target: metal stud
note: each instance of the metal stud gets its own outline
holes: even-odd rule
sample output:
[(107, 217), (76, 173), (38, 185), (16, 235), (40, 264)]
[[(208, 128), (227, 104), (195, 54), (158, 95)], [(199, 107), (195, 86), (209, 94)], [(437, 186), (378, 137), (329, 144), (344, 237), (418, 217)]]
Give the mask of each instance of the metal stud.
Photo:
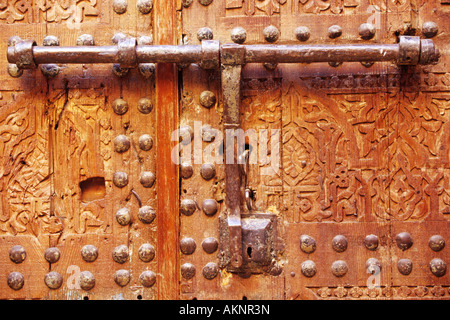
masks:
[(139, 279), (140, 283), (145, 287), (151, 287), (155, 284), (156, 280), (156, 274), (152, 271), (145, 271), (140, 274)]
[(119, 153), (121, 153), (125, 152), (129, 149), (131, 145), (130, 140), (127, 136), (123, 135), (118, 135), (114, 140), (114, 150)]
[(128, 103), (124, 100), (119, 98), (113, 101), (112, 107), (114, 111), (117, 115), (121, 115), (125, 114), (128, 110)]
[(381, 264), (379, 260), (375, 258), (369, 258), (366, 262), (366, 269), (367, 273), (373, 274), (377, 274), (380, 272), (381, 268)]
[(300, 249), (304, 252), (310, 254), (308, 253), (313, 253), (316, 249), (316, 242), (314, 238), (308, 235), (301, 235), (300, 238)]
[(128, 68), (124, 68), (119, 65), (121, 64), (114, 63), (112, 69), (113, 73), (118, 77), (121, 78), (125, 77), (129, 72), (129, 70)]
[(411, 236), (410, 234), (406, 232), (402, 232), (402, 233), (397, 234), (395, 240), (397, 244), (398, 247), (403, 251), (408, 249), (413, 245), (413, 241)]
[(268, 42), (272, 43), (277, 41), (279, 37), (279, 30), (275, 26), (271, 25), (265, 28), (263, 32), (265, 40)]
[(336, 260), (338, 261), (334, 261), (331, 267), (331, 270), (334, 276), (335, 275), (337, 277), (341, 277), (345, 275), (348, 271), (348, 267), (345, 261), (341, 260)]
[(202, 140), (205, 142), (209, 142), (214, 141), (217, 130), (212, 128), (210, 125), (203, 125), (201, 129)]
[(124, 172), (115, 172), (113, 176), (113, 182), (115, 186), (121, 188), (125, 187), (128, 183), (128, 175)]
[(180, 173), (182, 178), (185, 179), (189, 179), (193, 174), (193, 168), (191, 163), (189, 162), (183, 162), (180, 166)]
[(196, 272), (195, 266), (193, 264), (189, 263), (184, 263), (181, 267), (181, 275), (184, 279), (188, 280), (194, 277)]
[(180, 203), (180, 213), (184, 214), (186, 216), (190, 216), (194, 213), (197, 208), (197, 205), (195, 201), (191, 199), (183, 199)]
[(156, 216), (156, 211), (150, 206), (142, 206), (138, 211), (138, 217), (140, 221), (146, 224), (148, 224), (152, 223)]
[(331, 25), (328, 30), (328, 34), (329, 38), (334, 39), (340, 37), (342, 34), (342, 28), (338, 25)]
[(82, 34), (77, 38), (76, 43), (77, 46), (94, 46), (95, 44), (94, 38), (92, 35), (88, 34)]
[(364, 240), (364, 244), (367, 249), (373, 251), (375, 251), (377, 248), (379, 244), (379, 241), (377, 236), (373, 234), (369, 234), (371, 235), (366, 236)]
[(197, 32), (197, 38), (200, 42), (203, 40), (212, 40), (213, 38), (213, 33), (211, 29), (207, 27), (202, 27), (204, 28), (200, 28)]
[(213, 164), (209, 163), (206, 163), (201, 166), (200, 173), (203, 179), (207, 180), (211, 180), (215, 175), (215, 167)]
[(371, 67), (374, 63), (373, 61), (368, 61), (370, 62), (361, 62), (362, 65), (367, 68)]
[(153, 63), (142, 63), (138, 65), (138, 69), (140, 73), (143, 77), (147, 79), (151, 78), (154, 74), (155, 73), (156, 65)]
[(270, 71), (274, 71), (278, 65), (279, 64), (275, 63), (265, 62), (267, 63), (263, 63), (264, 68)]
[(424, 23), (422, 27), (422, 32), (425, 37), (430, 38), (431, 38), (437, 35), (439, 28), (438, 30), (438, 26), (435, 22), (431, 21), (428, 21)]
[(46, 36), (43, 40), (43, 46), (58, 46), (60, 45), (59, 40), (56, 36), (50, 35), (48, 36)]
[(247, 35), (246, 31), (244, 28), (240, 27), (236, 27), (232, 29), (231, 34), (231, 40), (235, 43), (241, 44), (245, 42)]
[(446, 264), (443, 260), (439, 258), (434, 258), (430, 263), (430, 269), (433, 274), (437, 277), (441, 277), (445, 275), (446, 273)]
[(141, 261), (145, 262), (149, 262), (153, 260), (155, 256), (155, 249), (151, 244), (145, 243), (141, 245), (138, 251), (138, 255)]
[(7, 283), (10, 288), (14, 290), (21, 290), (24, 284), (24, 276), (19, 272), (12, 272), (8, 275), (7, 279)]
[(207, 199), (203, 201), (202, 207), (203, 211), (206, 215), (211, 216), (217, 213), (218, 209), (218, 204), (216, 200), (212, 199)]
[(199, 3), (203, 5), (203, 6), (207, 6), (211, 4), (213, 1), (214, 0), (199, 0)]
[(193, 1), (194, 0), (182, 0), (182, 4), (184, 8), (186, 8), (190, 7)]
[(216, 103), (216, 97), (214, 93), (210, 91), (203, 91), (200, 95), (199, 101), (202, 106), (206, 108), (210, 108), (214, 106)]
[(146, 188), (149, 188), (153, 186), (156, 179), (156, 177), (153, 172), (147, 171), (143, 171), (145, 172), (141, 172), (139, 180), (142, 186)]
[(397, 268), (400, 273), (404, 275), (408, 275), (412, 272), (413, 264), (411, 260), (409, 259), (400, 259), (397, 264)]
[(295, 35), (298, 40), (303, 42), (308, 40), (310, 37), (310, 31), (308, 27), (304, 26), (300, 26), (295, 29)]
[(79, 284), (81, 288), (82, 289), (86, 291), (90, 290), (91, 289), (95, 286), (95, 278), (93, 274), (89, 271), (84, 271), (80, 273), (79, 278)]
[(128, 5), (126, 0), (114, 0), (112, 5), (113, 7), (114, 12), (117, 14), (122, 14), (126, 12), (127, 11), (127, 7)]
[(98, 251), (96, 247), (93, 245), (86, 245), (82, 247), (81, 251), (81, 255), (84, 261), (89, 262), (93, 262), (97, 259), (98, 255)]
[(10, 250), (9, 254), (10, 260), (17, 264), (21, 263), (25, 260), (27, 255), (25, 250), (24, 247), (23, 247), (19, 245), (14, 245)]
[(118, 285), (122, 287), (126, 286), (129, 283), (130, 279), (130, 275), (129, 271), (124, 269), (119, 269), (121, 270), (117, 270), (114, 275), (114, 280), (116, 283)]
[(144, 134), (139, 137), (138, 142), (139, 148), (144, 151), (148, 151), (152, 148), (153, 144), (153, 140), (149, 134)]
[(119, 224), (123, 226), (125, 226), (129, 224), (131, 220), (131, 217), (130, 212), (128, 208), (120, 208), (116, 213), (116, 219)]
[(19, 69), (17, 65), (15, 64), (8, 64), (7, 70), (9, 75), (12, 77), (17, 78), (23, 75), (23, 69)]
[(144, 114), (148, 114), (152, 111), (153, 107), (151, 100), (148, 98), (141, 98), (138, 102), (137, 107), (140, 112)]
[(180, 249), (183, 254), (188, 255), (193, 254), (196, 248), (196, 244), (193, 238), (183, 238), (180, 242)]
[(59, 259), (61, 254), (59, 249), (55, 247), (49, 247), (51, 248), (47, 248), (44, 253), (44, 258), (50, 263), (56, 263)]
[(364, 23), (360, 25), (358, 31), (361, 38), (365, 40), (369, 40), (373, 38), (375, 34), (376, 31), (375, 26), (369, 23)]
[(112, 253), (112, 257), (115, 262), (122, 264), (126, 262), (128, 260), (129, 256), (129, 251), (127, 246), (125, 245), (120, 245), (115, 248), (114, 249)]
[(206, 279), (211, 280), (215, 278), (218, 274), (219, 272), (219, 268), (217, 264), (213, 262), (209, 262), (203, 267), (202, 272), (203, 275)]
[(332, 67), (336, 67), (335, 68), (340, 66), (341, 64), (342, 66), (342, 62), (331, 62), (327, 63)]
[[(41, 66), (40, 64), (40, 69), (43, 75), (48, 78), (52, 78), (59, 74), (60, 70), (59, 66), (55, 64), (42, 64)], [(43, 41), (43, 46), (59, 46), (59, 39), (55, 36), (46, 36)]]
[(443, 237), (439, 235), (432, 235), (434, 236), (430, 237), (429, 242), (428, 241), (429, 246), (433, 251), (437, 252), (441, 250), (445, 247), (445, 241)]
[(137, 7), (140, 13), (143, 14), (149, 14), (153, 7), (153, 0), (138, 0), (137, 3)]
[(209, 254), (214, 253), (217, 249), (218, 247), (218, 243), (217, 239), (213, 237), (211, 237), (204, 239), (202, 242), (202, 247), (205, 252)]
[(301, 271), (304, 276), (308, 277), (312, 277), (316, 274), (317, 270), (315, 263), (311, 260), (305, 260), (301, 265)]
[(47, 273), (44, 278), (44, 281), (48, 288), (49, 287), (51, 289), (59, 289), (61, 286), (63, 282), (63, 278), (62, 275), (56, 272), (52, 271), (52, 272)]
[(193, 130), (190, 126), (186, 125), (179, 127), (179, 140), (182, 145), (188, 145), (194, 138), (194, 134)]
[(344, 252), (347, 248), (348, 243), (346, 237), (342, 235), (338, 235), (334, 237), (332, 241), (332, 245), (333, 249), (337, 252)]

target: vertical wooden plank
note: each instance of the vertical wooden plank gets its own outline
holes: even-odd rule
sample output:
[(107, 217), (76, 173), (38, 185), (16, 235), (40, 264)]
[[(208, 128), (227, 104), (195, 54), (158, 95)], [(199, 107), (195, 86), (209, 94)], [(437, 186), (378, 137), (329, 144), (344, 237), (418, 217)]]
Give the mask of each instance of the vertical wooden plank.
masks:
[[(178, 212), (179, 200), (178, 169), (171, 159), (171, 151), (176, 146), (176, 142), (171, 140), (171, 133), (178, 127), (178, 89), (176, 64), (160, 64), (156, 65), (155, 78), (156, 102), (156, 144), (158, 156), (156, 167), (157, 177), (157, 200), (158, 206), (163, 214), (158, 215), (157, 221), (158, 237), (158, 249), (157, 253), (158, 265), (158, 273), (157, 287), (159, 300), (174, 300), (179, 298), (178, 287), (179, 280), (178, 259), (178, 239), (179, 221)], [(154, 43), (160, 45), (167, 45), (176, 44), (176, 0), (168, 1), (155, 1), (153, 10), (154, 18)]]

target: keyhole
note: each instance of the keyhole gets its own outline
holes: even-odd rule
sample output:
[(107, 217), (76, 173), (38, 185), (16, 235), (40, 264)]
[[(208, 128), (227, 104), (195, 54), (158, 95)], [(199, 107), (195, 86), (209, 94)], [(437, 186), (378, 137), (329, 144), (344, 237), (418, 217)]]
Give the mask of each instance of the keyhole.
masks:
[(247, 250), (248, 257), (251, 259), (252, 252), (252, 248), (250, 247), (248, 247)]

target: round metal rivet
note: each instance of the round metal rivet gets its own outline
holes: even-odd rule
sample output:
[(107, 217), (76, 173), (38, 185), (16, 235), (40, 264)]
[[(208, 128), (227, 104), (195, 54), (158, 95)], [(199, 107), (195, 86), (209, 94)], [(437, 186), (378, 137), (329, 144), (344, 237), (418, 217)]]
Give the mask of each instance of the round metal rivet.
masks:
[(207, 27), (202, 27), (204, 28), (200, 28), (197, 32), (197, 38), (200, 42), (203, 40), (212, 40), (213, 38), (213, 33), (211, 29)]
[(123, 135), (118, 135), (114, 140), (114, 150), (119, 153), (121, 153), (125, 152), (129, 149), (131, 145), (130, 140), (127, 136)]
[(298, 40), (303, 42), (308, 40), (310, 37), (310, 31), (308, 27), (304, 26), (300, 26), (295, 29), (295, 35)]
[(179, 140), (182, 145), (186, 145), (190, 143), (194, 138), (194, 134), (193, 130), (190, 126), (186, 125), (179, 127)]
[(366, 269), (367, 273), (374, 274), (378, 274), (381, 270), (381, 264), (379, 260), (375, 258), (369, 258), (366, 262)]
[(332, 67), (336, 67), (335, 68), (340, 66), (341, 64), (342, 66), (342, 62), (331, 62), (327, 63)]
[(370, 61), (368, 62), (361, 62), (362, 65), (367, 68), (371, 67), (374, 63), (375, 62)]
[(156, 66), (154, 63), (142, 63), (138, 65), (138, 69), (140, 73), (144, 78), (148, 79), (152, 77), (154, 75)]
[(82, 34), (77, 38), (76, 43), (77, 46), (94, 46), (95, 44), (94, 38), (92, 35), (88, 34)]
[(435, 22), (429, 21), (428, 21), (424, 23), (422, 27), (422, 32), (425, 37), (430, 38), (431, 38), (437, 35), (438, 31), (438, 26)]
[(139, 180), (143, 187), (144, 186), (145, 188), (149, 188), (153, 186), (155, 182), (156, 178), (156, 177), (152, 172), (148, 171), (143, 171), (145, 172), (141, 172)]
[(118, 32), (114, 34), (111, 40), (113, 44), (118, 44), (120, 40), (123, 40), (127, 38), (127, 37), (124, 33), (120, 32)]
[(54, 247), (49, 247), (51, 248), (47, 248), (44, 253), (44, 258), (50, 263), (55, 263), (59, 260), (60, 256), (60, 251), (58, 248)]
[(219, 268), (217, 264), (212, 262), (208, 262), (203, 268), (202, 273), (205, 278), (209, 280), (213, 279), (217, 276), (219, 272)]
[(19, 272), (12, 272), (8, 275), (7, 279), (7, 283), (10, 288), (14, 290), (19, 290), (23, 287), (24, 283), (24, 276)]
[(122, 264), (126, 262), (128, 260), (129, 256), (129, 251), (127, 246), (125, 245), (120, 245), (113, 249), (112, 257), (115, 262)]
[(80, 273), (79, 278), (79, 284), (81, 288), (82, 289), (86, 291), (92, 289), (95, 285), (95, 278), (93, 274), (89, 271), (84, 271)]
[(82, 247), (81, 251), (81, 255), (84, 261), (88, 262), (92, 262), (96, 260), (98, 256), (98, 252), (97, 248), (93, 245), (86, 245)]
[(202, 106), (206, 108), (210, 108), (216, 104), (216, 97), (214, 93), (210, 91), (203, 91), (200, 95), (199, 101)]
[(441, 277), (445, 275), (446, 271), (446, 264), (442, 259), (436, 258), (430, 262), (430, 269), (433, 274), (438, 277)]
[(205, 142), (210, 142), (214, 140), (215, 138), (216, 133), (216, 129), (214, 129), (209, 125), (205, 125), (201, 127), (202, 140)]
[(313, 253), (316, 249), (316, 243), (315, 239), (308, 235), (301, 235), (300, 238), (300, 249), (304, 252), (310, 254), (308, 253)]
[(50, 35), (48, 36), (46, 36), (43, 40), (43, 46), (59, 46), (59, 40), (56, 36)]
[(197, 205), (195, 201), (191, 199), (183, 199), (180, 203), (180, 213), (185, 214), (183, 215), (189, 216), (193, 214), (197, 208)]
[(183, 238), (180, 242), (180, 249), (183, 254), (189, 255), (193, 253), (195, 253), (194, 252), (196, 248), (196, 244), (193, 238)]
[(125, 187), (128, 183), (128, 175), (124, 172), (115, 172), (113, 176), (113, 182), (115, 186), (121, 188)]
[(128, 68), (124, 68), (120, 66), (121, 65), (116, 63), (112, 65), (112, 70), (115, 75), (120, 78), (124, 77), (128, 74), (129, 70)]
[(408, 249), (413, 245), (413, 241), (411, 236), (410, 234), (406, 232), (398, 233), (395, 239), (396, 242), (398, 247), (403, 251)]
[(279, 36), (279, 30), (275, 26), (271, 25), (265, 28), (263, 32), (265, 40), (268, 42), (272, 43), (278, 40)]
[(309, 277), (313, 277), (316, 273), (317, 271), (315, 263), (311, 260), (305, 260), (301, 265), (301, 271), (304, 276)]
[(337, 252), (344, 252), (347, 248), (348, 243), (346, 237), (342, 235), (338, 235), (334, 237), (332, 241), (332, 245), (333, 249)]
[(138, 211), (138, 217), (140, 221), (146, 224), (148, 224), (152, 223), (156, 216), (156, 211), (150, 206), (142, 206)]
[(365, 40), (368, 40), (373, 38), (375, 34), (376, 31), (375, 26), (369, 23), (364, 23), (360, 25), (358, 31), (361, 38)]
[(156, 280), (156, 274), (152, 271), (143, 271), (139, 277), (139, 280), (144, 287), (151, 287), (155, 284)]
[(194, 0), (182, 0), (182, 4), (184, 8), (186, 8), (190, 7), (193, 1)]
[(125, 0), (114, 0), (112, 5), (113, 7), (114, 12), (118, 14), (122, 14), (126, 12), (127, 8), (127, 1)]
[(144, 114), (148, 114), (152, 111), (153, 107), (151, 100), (148, 98), (141, 98), (138, 102), (137, 107), (140, 112)]
[(231, 40), (236, 43), (241, 44), (245, 42), (247, 34), (245, 29), (241, 27), (236, 27), (232, 29), (231, 34)]
[(263, 63), (263, 65), (267, 70), (271, 71), (275, 70), (278, 65), (277, 63), (272, 63), (266, 62), (268, 63)]
[(193, 174), (193, 168), (191, 164), (192, 163), (187, 162), (183, 162), (180, 166), (180, 173), (182, 178), (186, 179), (190, 178)]
[(24, 247), (23, 247), (19, 245), (16, 245), (12, 247), (10, 251), (9, 256), (11, 260), (12, 261), (17, 264), (21, 263), (25, 260), (27, 255), (25, 250)]
[(207, 6), (211, 4), (213, 0), (199, 0), (199, 3), (203, 5), (203, 6)]
[(125, 114), (128, 110), (128, 103), (124, 100), (119, 98), (113, 101), (112, 107), (114, 111), (117, 115), (121, 115)]
[(129, 271), (124, 269), (119, 269), (121, 270), (117, 270), (114, 275), (114, 280), (116, 283), (118, 285), (122, 287), (126, 286), (129, 283), (130, 279), (130, 275)]
[(335, 275), (337, 277), (341, 277), (345, 275), (348, 271), (348, 267), (345, 261), (341, 260), (336, 260), (338, 261), (334, 261), (331, 267), (331, 270), (334, 276)]
[(217, 239), (213, 237), (211, 237), (204, 239), (202, 242), (202, 247), (205, 252), (209, 254), (214, 253), (217, 249), (218, 247), (218, 243)]
[(212, 179), (215, 175), (215, 168), (213, 164), (210, 163), (206, 163), (201, 166), (200, 173), (203, 178), (203, 179), (208, 180)]
[(7, 70), (9, 75), (12, 77), (17, 78), (23, 75), (23, 69), (19, 69), (17, 65), (15, 64), (8, 64)]
[(443, 237), (439, 235), (432, 235), (434, 236), (430, 237), (429, 242), (428, 241), (429, 246), (433, 251), (437, 252), (441, 250), (445, 247), (445, 241)]
[(379, 244), (379, 241), (377, 236), (373, 234), (369, 234), (371, 235), (366, 236), (364, 240), (364, 244), (367, 249), (373, 251), (375, 251), (377, 248)]
[(62, 275), (56, 272), (52, 271), (52, 272), (47, 273), (44, 278), (44, 281), (48, 288), (49, 287), (51, 289), (56, 289), (60, 288), (63, 282), (63, 278)]
[(58, 75), (60, 71), (60, 67), (58, 65), (54, 64), (42, 64), (41, 66), (40, 64), (40, 69), (43, 75), (48, 78), (52, 78)]
[(140, 13), (145, 14), (149, 14), (153, 7), (153, 0), (138, 0), (137, 3), (137, 7)]
[(193, 264), (189, 263), (184, 263), (181, 267), (181, 274), (184, 279), (188, 280), (194, 277), (196, 272), (195, 266)]
[(123, 226), (125, 226), (129, 224), (131, 220), (131, 217), (130, 212), (128, 208), (120, 208), (116, 213), (116, 219), (119, 224)]
[(400, 259), (397, 264), (398, 271), (402, 274), (405, 275), (409, 275), (412, 271), (413, 265), (411, 260), (409, 259)]
[(153, 260), (155, 256), (155, 248), (150, 244), (146, 243), (141, 245), (138, 251), (138, 255), (141, 261), (145, 262), (149, 262)]
[(330, 26), (328, 30), (328, 34), (329, 38), (334, 39), (340, 37), (342, 34), (342, 29), (341, 27), (337, 25), (332, 25), (334, 26)]
[(216, 200), (212, 199), (207, 199), (203, 201), (202, 207), (203, 211), (206, 215), (211, 216), (217, 213), (218, 209), (218, 204)]
[(152, 148), (153, 144), (153, 140), (149, 134), (144, 134), (140, 136), (138, 142), (139, 148), (144, 151), (148, 151)]

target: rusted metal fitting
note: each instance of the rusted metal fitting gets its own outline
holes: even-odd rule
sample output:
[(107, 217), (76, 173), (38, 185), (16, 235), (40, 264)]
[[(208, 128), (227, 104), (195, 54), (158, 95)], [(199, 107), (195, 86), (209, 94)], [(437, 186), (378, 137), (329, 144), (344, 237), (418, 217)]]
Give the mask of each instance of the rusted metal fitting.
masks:
[(220, 44), (218, 41), (212, 40), (204, 40), (202, 41), (201, 50), (201, 57), (200, 66), (205, 69), (217, 69), (219, 66), (220, 56), (219, 58), (220, 48)]
[(128, 37), (119, 40), (117, 45), (118, 47), (118, 62), (122, 68), (132, 68), (137, 66), (137, 64), (136, 43), (137, 43), (135, 38), (128, 38)]
[(19, 69), (33, 69), (38, 67), (34, 60), (33, 47), (36, 46), (36, 42), (32, 40), (21, 40), (16, 42), (14, 46), (9, 46), (7, 50), (7, 58), (10, 63), (16, 64)]
[(242, 65), (246, 63), (245, 55), (246, 51), (246, 47), (238, 44), (234, 44), (230, 43), (231, 44), (226, 44), (222, 45), (220, 49), (220, 53), (221, 63), (224, 65)]
[(436, 63), (439, 59), (440, 56), (439, 51), (435, 46), (433, 41), (430, 39), (420, 39), (420, 37), (414, 36), (401, 36), (399, 43), (399, 52), (398, 57), (397, 64), (402, 65), (415, 65), (420, 64), (424, 65)]
[(433, 64), (437, 63), (440, 57), (440, 55), (439, 50), (435, 47), (434, 42), (430, 39), (422, 39), (421, 42), (421, 47), (420, 58), (419, 63), (423, 65), (432, 64)]

